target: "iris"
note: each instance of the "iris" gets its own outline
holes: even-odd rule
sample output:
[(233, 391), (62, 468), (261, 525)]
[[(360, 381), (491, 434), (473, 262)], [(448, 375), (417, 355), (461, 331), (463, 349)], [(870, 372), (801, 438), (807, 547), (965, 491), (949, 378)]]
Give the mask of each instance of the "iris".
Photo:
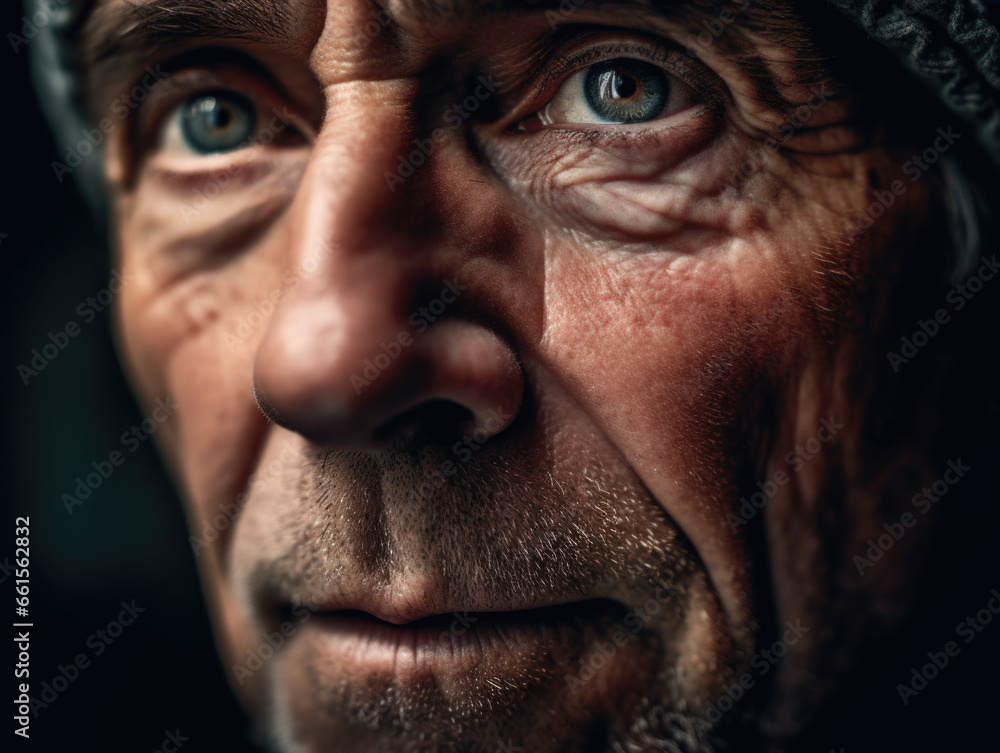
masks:
[(216, 92), (195, 96), (185, 104), (180, 113), (180, 128), (187, 145), (194, 151), (202, 153), (217, 153), (230, 151), (244, 146), (249, 139), (256, 124), (256, 108), (250, 100), (233, 92)]
[(649, 120), (659, 116), (665, 109), (669, 99), (669, 84), (666, 73), (659, 67), (639, 60), (620, 58), (590, 66), (583, 83), (584, 96), (588, 105), (598, 117), (610, 123), (631, 123)]

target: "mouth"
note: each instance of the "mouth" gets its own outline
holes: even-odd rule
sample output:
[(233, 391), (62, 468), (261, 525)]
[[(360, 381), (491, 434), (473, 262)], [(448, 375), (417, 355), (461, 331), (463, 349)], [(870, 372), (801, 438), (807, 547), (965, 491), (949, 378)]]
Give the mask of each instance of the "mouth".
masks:
[(303, 629), (316, 657), (328, 658), (340, 673), (399, 686), (418, 684), (432, 677), (439, 681), (475, 680), (478, 676), (494, 686), (516, 676), (564, 665), (567, 672), (592, 642), (609, 641), (617, 631), (621, 637), (610, 645), (623, 647), (635, 634), (624, 625), (629, 610), (620, 602), (603, 597), (570, 603), (506, 612), (460, 611), (425, 616), (402, 623), (390, 622), (358, 609), (311, 612)]
[[(275, 698), (282, 718), (294, 719), (311, 728), (320, 725), (322, 738), (353, 742), (340, 750), (374, 751), (383, 737), (399, 742), (398, 750), (417, 750), (411, 742), (419, 737), (428, 744), (420, 750), (496, 751), (497, 741), (517, 733), (526, 747), (546, 753), (579, 748), (553, 747), (553, 740), (577, 740), (582, 751), (590, 735), (607, 736), (610, 729), (626, 730), (642, 699), (652, 694), (667, 703), (664, 676), (670, 655), (667, 643), (673, 632), (651, 622), (642, 629), (632, 629), (635, 609), (609, 597), (590, 597), (579, 601), (507, 611), (459, 611), (418, 616), (405, 622), (391, 622), (354, 607), (311, 611), (289, 606), (289, 614), (298, 616), (294, 631), (271, 666), (274, 687), (282, 689)], [(537, 727), (538, 739), (525, 737)], [(437, 738), (451, 742), (434, 747)], [(469, 740), (487, 741), (474, 747)]]

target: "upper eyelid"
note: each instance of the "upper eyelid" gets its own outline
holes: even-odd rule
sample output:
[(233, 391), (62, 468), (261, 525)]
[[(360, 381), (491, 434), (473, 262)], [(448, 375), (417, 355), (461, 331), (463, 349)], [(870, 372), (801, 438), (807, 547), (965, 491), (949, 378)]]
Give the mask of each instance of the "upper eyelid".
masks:
[(249, 72), (239, 67), (230, 65), (192, 64), (173, 73), (151, 89), (148, 98), (152, 100), (177, 99), (194, 95), (201, 91), (209, 89), (223, 89), (237, 91), (258, 104), (267, 99), (285, 99), (281, 91), (269, 81), (258, 76), (255, 71)]

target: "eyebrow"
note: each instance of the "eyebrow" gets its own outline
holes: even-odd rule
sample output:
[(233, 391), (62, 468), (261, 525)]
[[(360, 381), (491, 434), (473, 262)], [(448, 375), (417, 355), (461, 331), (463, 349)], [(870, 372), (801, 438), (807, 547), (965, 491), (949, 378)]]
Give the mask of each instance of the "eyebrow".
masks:
[(81, 56), (87, 69), (115, 59), (135, 57), (182, 39), (227, 39), (274, 44), (291, 41), (291, 18), (287, 4), (278, 0), (161, 0), (142, 4), (130, 2), (123, 6), (99, 6), (83, 30)]

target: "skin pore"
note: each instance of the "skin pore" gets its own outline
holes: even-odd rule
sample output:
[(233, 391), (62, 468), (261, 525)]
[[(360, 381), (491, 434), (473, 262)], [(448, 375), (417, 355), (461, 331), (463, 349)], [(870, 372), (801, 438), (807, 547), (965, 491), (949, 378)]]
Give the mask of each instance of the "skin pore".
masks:
[[(495, 751), (504, 742), (534, 751), (646, 751), (666, 739), (682, 751), (705, 751), (739, 716), (712, 714), (728, 687), (749, 673), (747, 698), (771, 736), (791, 735), (822, 694), (795, 692), (808, 677), (834, 671), (828, 652), (861, 636), (854, 594), (831, 595), (830, 584), (877, 523), (869, 512), (927, 470), (868, 453), (861, 409), (878, 388), (857, 378), (871, 363), (870, 339), (894, 290), (872, 283), (897, 267), (899, 252), (920, 230), (900, 218), (928, 214), (928, 188), (916, 184), (866, 233), (850, 232), (873, 187), (889, 185), (901, 166), (801, 18), (785, 2), (584, 3), (554, 24), (543, 3), (292, 2), (130, 3), (107, 0), (88, 20), (85, 49), (95, 118), (159, 64), (166, 73), (112, 131), (107, 158), (119, 265), (136, 281), (121, 294), (116, 323), (123, 360), (142, 402), (169, 395), (179, 407), (157, 438), (184, 494), (193, 535), (214, 531), (197, 554), (220, 647), (235, 690), (286, 751)], [(597, 123), (572, 84), (594, 65), (625, 59), (658, 71), (667, 97), (661, 113), (640, 123)], [(256, 127), (245, 146), (202, 154), (177, 122), (179, 109), (199, 94), (237, 92), (255, 111)], [(741, 501), (780, 474), (763, 512), (738, 524)], [(291, 624), (285, 642), (259, 669), (241, 672), (268, 636)], [(425, 632), (448, 633), (457, 613), (475, 618), (461, 634), (426, 640)], [(778, 640), (782, 661), (754, 661)]]

